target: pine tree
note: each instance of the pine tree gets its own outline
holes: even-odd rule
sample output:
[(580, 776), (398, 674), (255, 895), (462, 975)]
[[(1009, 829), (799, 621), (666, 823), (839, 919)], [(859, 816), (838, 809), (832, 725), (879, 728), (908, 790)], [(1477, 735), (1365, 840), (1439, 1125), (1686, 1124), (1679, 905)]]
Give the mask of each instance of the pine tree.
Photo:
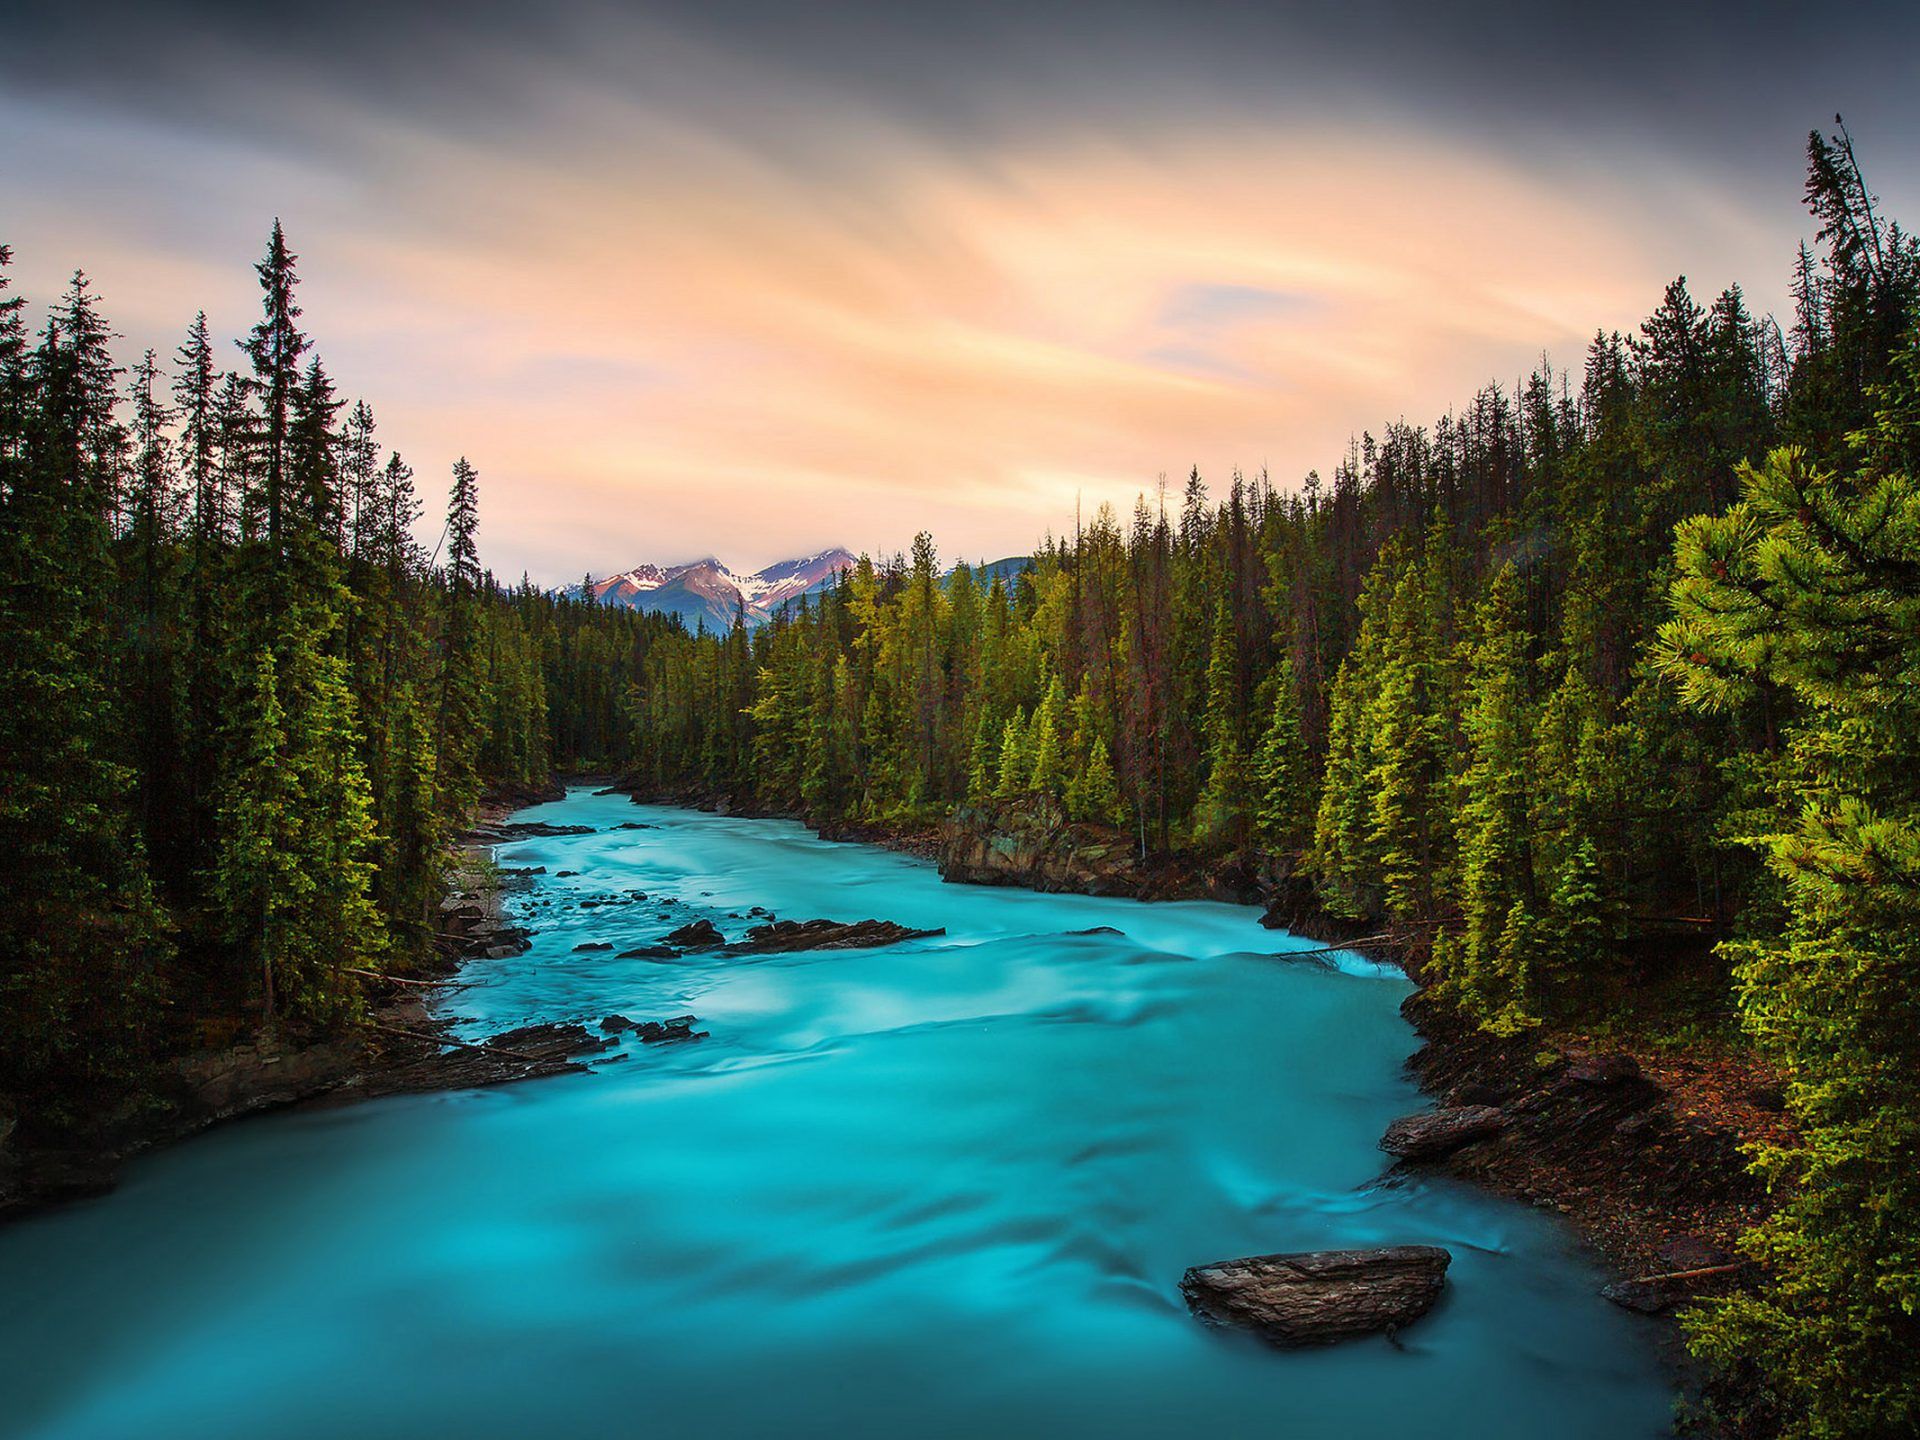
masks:
[(295, 300), (297, 259), (288, 246), (279, 220), (275, 220), (266, 254), (255, 268), (262, 288), (264, 313), (243, 347), (250, 358), (264, 414), (261, 433), (264, 467), (262, 508), (267, 542), (276, 556), (282, 545), (283, 512), (290, 483), (289, 440), (296, 396), (300, 386), (300, 360), (311, 345), (295, 324), (303, 312)]
[(1197, 838), (1236, 848), (1247, 838), (1251, 784), (1241, 733), (1241, 710), (1238, 692), (1238, 671), (1233, 614), (1224, 596), (1216, 603), (1206, 676), (1206, 706), (1203, 732), (1206, 738), (1207, 780), (1196, 808), (1195, 826)]
[(1040, 704), (1033, 715), (1025, 736), (1025, 748), (1030, 762), (1025, 789), (1057, 797), (1063, 792), (1067, 775), (1065, 748), (1062, 733), (1063, 690), (1057, 675), (1049, 680)]
[(1032, 770), (1025, 717), (1021, 711), (1016, 710), (1004, 723), (1000, 743), (996, 795), (1003, 799), (1019, 794), (1025, 789)]
[(476, 542), (478, 523), (478, 475), (463, 456), (454, 465), (447, 521), (447, 594), (439, 705), (434, 742), (437, 765), (437, 783), (444, 805), (455, 815), (466, 814), (478, 800), (480, 787), (476, 764), (479, 743), (481, 691), (478, 609), (481, 577)]
[(1076, 772), (1068, 787), (1065, 799), (1069, 815), (1074, 819), (1116, 826), (1124, 821), (1125, 814), (1110, 756), (1104, 739), (1096, 736), (1091, 743), (1084, 762)]
[(1534, 929), (1536, 904), (1530, 837), (1529, 749), (1534, 725), (1527, 696), (1528, 646), (1520, 615), (1521, 592), (1515, 571), (1509, 565), (1496, 573), (1476, 614), (1476, 633), (1468, 660), (1466, 692), (1471, 702), (1463, 724), (1470, 756), (1459, 785), (1458, 819), (1463, 933), (1449, 973), (1469, 1010), (1490, 1027), (1509, 1030), (1536, 1017), (1537, 997), (1531, 994), (1531, 955), (1516, 953)]
[(123, 734), (112, 678), (112, 645), (102, 577), (110, 573), (110, 536), (125, 446), (115, 414), (117, 370), (107, 349), (110, 337), (84, 276), (78, 274), (32, 355), (25, 353), (17, 309), (0, 309), (0, 385), (15, 432), (0, 440), (8, 481), (0, 502), (0, 694), (0, 852), (8, 857), (9, 879), (0, 896), (0, 1052), (0, 1089), (37, 1100), (46, 1125), (76, 1117), (69, 1108), (99, 1082), (135, 1074), (150, 1054), (147, 1024), (168, 956), (165, 931), (125, 803), (136, 777), (118, 748)]
[(1268, 677), (1267, 723), (1255, 753), (1252, 777), (1255, 796), (1255, 834), (1261, 843), (1278, 850), (1297, 851), (1310, 839), (1314, 810), (1310, 756), (1302, 729), (1297, 679), (1291, 660), (1283, 656)]
[(1390, 916), (1422, 918), (1431, 911), (1442, 877), (1449, 696), (1438, 655), (1441, 645), (1434, 579), (1437, 542), (1423, 561), (1407, 565), (1395, 585), (1387, 611), (1386, 637), (1375, 691), (1364, 713), (1375, 757), (1366, 779), (1371, 792), (1369, 840), (1377, 855), (1377, 870)]
[(1760, 1376), (1757, 1405), (1782, 1434), (1799, 1437), (1895, 1435), (1920, 1427), (1920, 1172), (1911, 1159), (1920, 1149), (1920, 969), (1920, 695), (1911, 680), (1920, 667), (1920, 478), (1903, 465), (1920, 433), (1920, 340), (1899, 355), (1874, 426), (1858, 438), (1858, 472), (1843, 478), (1788, 448), (1741, 472), (1741, 498), (1724, 516), (1690, 519), (1677, 534), (1676, 616), (1660, 632), (1661, 663), (1696, 708), (1726, 711), (1768, 682), (1789, 688), (1801, 707), (1783, 757), (1789, 779), (1772, 830), (1760, 843), (1786, 891), (1786, 933), (1732, 944), (1747, 1027), (1785, 1069), (1795, 1137), (1763, 1148), (1759, 1167), (1774, 1185), (1778, 1208), (1744, 1243), (1768, 1267), (1769, 1284), (1692, 1316), (1693, 1344), (1712, 1361)]

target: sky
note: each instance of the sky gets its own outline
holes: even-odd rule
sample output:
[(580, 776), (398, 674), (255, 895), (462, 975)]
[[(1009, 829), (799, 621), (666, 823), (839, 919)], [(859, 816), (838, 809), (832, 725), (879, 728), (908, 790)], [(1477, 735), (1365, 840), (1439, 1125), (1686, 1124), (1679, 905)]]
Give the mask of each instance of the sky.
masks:
[(343, 394), (366, 398), (431, 501), (461, 453), (482, 473), (482, 555), (498, 574), (548, 582), (715, 553), (742, 570), (838, 544), (889, 554), (929, 529), (948, 559), (1020, 554), (1104, 501), (1126, 510), (1161, 478), (1266, 471), (1281, 489), (1335, 466), (1353, 434), (1401, 418), (1426, 424), (1490, 381), (1512, 386), (1543, 357), (1575, 369), (1596, 329), (1632, 330), (1680, 273), (1703, 299), (1738, 280), (1758, 310), (1782, 310), (1794, 245), (1812, 232), (1800, 204), (1805, 134), (1844, 111), (1870, 181), (1892, 215), (1920, 218), (1920, 5), (1616, 4), (1606, 7), (1359, 0), (1344, 4), (786, 3), (697, 1), (299, 5), (10, 1), (0, 25), (0, 242), (14, 246), (17, 288), (44, 302), (83, 266), (132, 355), (149, 345), (169, 355), (198, 308), (231, 337), (258, 313), (252, 268), (276, 216), (299, 254), (305, 322)]

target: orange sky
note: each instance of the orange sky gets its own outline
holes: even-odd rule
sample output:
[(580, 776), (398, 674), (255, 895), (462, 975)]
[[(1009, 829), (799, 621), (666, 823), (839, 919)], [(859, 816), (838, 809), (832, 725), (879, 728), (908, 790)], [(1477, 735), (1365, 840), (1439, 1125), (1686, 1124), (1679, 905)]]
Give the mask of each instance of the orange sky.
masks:
[(1351, 433), (1403, 415), (1424, 423), (1492, 378), (1511, 384), (1545, 351), (1574, 367), (1596, 326), (1632, 328), (1682, 270), (1703, 298), (1737, 277), (1762, 307), (1778, 303), (1798, 224), (1796, 125), (1784, 125), (1773, 195), (1718, 180), (1653, 149), (1528, 153), (1368, 109), (1279, 104), (1076, 121), (1054, 113), (993, 133), (954, 133), (682, 40), (665, 59), (748, 104), (724, 107), (681, 90), (560, 82), (479, 130), (422, 113), (327, 111), (326, 143), (161, 115), (132, 128), (123, 114), (46, 94), (0, 105), (24, 178), (67, 177), (0, 224), (19, 252), (20, 288), (44, 298), (73, 263), (87, 266), (129, 345), (173, 346), (196, 306), (238, 335), (256, 303), (248, 266), (277, 212), (302, 258), (307, 322), (345, 394), (365, 395), (434, 500), (453, 456), (466, 453), (483, 473), (483, 549), (498, 570), (546, 582), (715, 551), (742, 569), (836, 543), (890, 552), (927, 527), (949, 557), (1014, 554), (1104, 499), (1125, 506), (1158, 476), (1268, 469), (1282, 486), (1335, 464)]

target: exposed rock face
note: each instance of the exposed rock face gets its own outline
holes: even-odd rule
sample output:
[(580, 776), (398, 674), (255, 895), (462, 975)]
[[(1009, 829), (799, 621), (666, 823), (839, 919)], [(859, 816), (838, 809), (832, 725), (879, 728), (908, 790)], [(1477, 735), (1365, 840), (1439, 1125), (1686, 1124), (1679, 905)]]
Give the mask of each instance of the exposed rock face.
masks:
[(318, 1044), (298, 1045), (272, 1033), (264, 1033), (249, 1042), (175, 1061), (168, 1079), (169, 1097), (191, 1125), (210, 1124), (246, 1113), (286, 1105), (335, 1088), (359, 1076), (366, 1061), (365, 1044), (355, 1036)]
[(1140, 859), (1138, 837), (1125, 829), (1071, 821), (1056, 798), (1036, 793), (961, 807), (942, 827), (935, 853), (943, 878), (953, 882), (1020, 886), (1046, 891), (1156, 899), (1193, 898), (1252, 901), (1275, 882), (1266, 862), (1229, 861), (1183, 853)]
[(1501, 1110), (1490, 1105), (1472, 1104), (1446, 1107), (1400, 1118), (1389, 1125), (1380, 1143), (1382, 1149), (1401, 1159), (1415, 1161), (1436, 1159), (1449, 1155), (1465, 1146), (1498, 1133), (1505, 1126), (1506, 1118)]
[(725, 936), (708, 920), (699, 919), (682, 926), (664, 936), (665, 943), (687, 950), (699, 950), (715, 948), (726, 944)]
[(622, 959), (642, 958), (647, 959), (668, 959), (677, 958), (680, 952), (670, 946), (662, 944), (651, 944), (641, 946), (621, 952), (615, 958)]
[(1425, 1315), (1442, 1292), (1451, 1257), (1446, 1249), (1427, 1246), (1396, 1246), (1368, 1249), (1266, 1255), (1220, 1262), (1188, 1269), (1180, 1285), (1194, 1313), (1211, 1322), (1253, 1329), (1274, 1344), (1285, 1346), (1318, 1345), (1375, 1333), (1396, 1331)]
[(1106, 895), (1135, 895), (1142, 892), (1142, 878), (1135, 870), (1133, 849), (1122, 832), (1070, 823), (1060, 805), (1049, 797), (1036, 795), (1016, 801), (992, 801), (958, 810), (943, 829), (939, 865), (943, 878), (951, 881), (992, 885), (1021, 885), (1039, 889)]
[(783, 953), (813, 950), (867, 948), (890, 945), (909, 940), (944, 935), (945, 929), (912, 929), (893, 922), (870, 919), (848, 923), (817, 919), (806, 921), (778, 921), (749, 928), (745, 939), (728, 947), (729, 954)]

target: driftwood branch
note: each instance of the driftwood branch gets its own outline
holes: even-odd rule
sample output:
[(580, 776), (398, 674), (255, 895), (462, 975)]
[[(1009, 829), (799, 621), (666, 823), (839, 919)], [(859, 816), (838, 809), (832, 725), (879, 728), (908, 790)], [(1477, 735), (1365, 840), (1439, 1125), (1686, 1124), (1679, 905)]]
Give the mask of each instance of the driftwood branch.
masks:
[(1627, 1284), (1647, 1284), (1703, 1278), (1736, 1272), (1742, 1268), (1741, 1263), (1730, 1263), (1674, 1272), (1633, 1277)]
[(1328, 956), (1383, 942), (1392, 943), (1396, 938), (1388, 933), (1361, 937), (1336, 945), (1329, 945), (1310, 949), (1276, 952), (1273, 958), (1288, 959)]
[(448, 1045), (537, 1065), (549, 1063), (541, 1057), (507, 1049), (484, 1042), (468, 1042), (444, 1035), (435, 1035), (367, 1021), (367, 1026), (374, 1030), (425, 1043)]
[(424, 989), (436, 989), (443, 988), (443, 983), (436, 981), (418, 981), (357, 967), (339, 967), (343, 972), (381, 981), (396, 985)]

